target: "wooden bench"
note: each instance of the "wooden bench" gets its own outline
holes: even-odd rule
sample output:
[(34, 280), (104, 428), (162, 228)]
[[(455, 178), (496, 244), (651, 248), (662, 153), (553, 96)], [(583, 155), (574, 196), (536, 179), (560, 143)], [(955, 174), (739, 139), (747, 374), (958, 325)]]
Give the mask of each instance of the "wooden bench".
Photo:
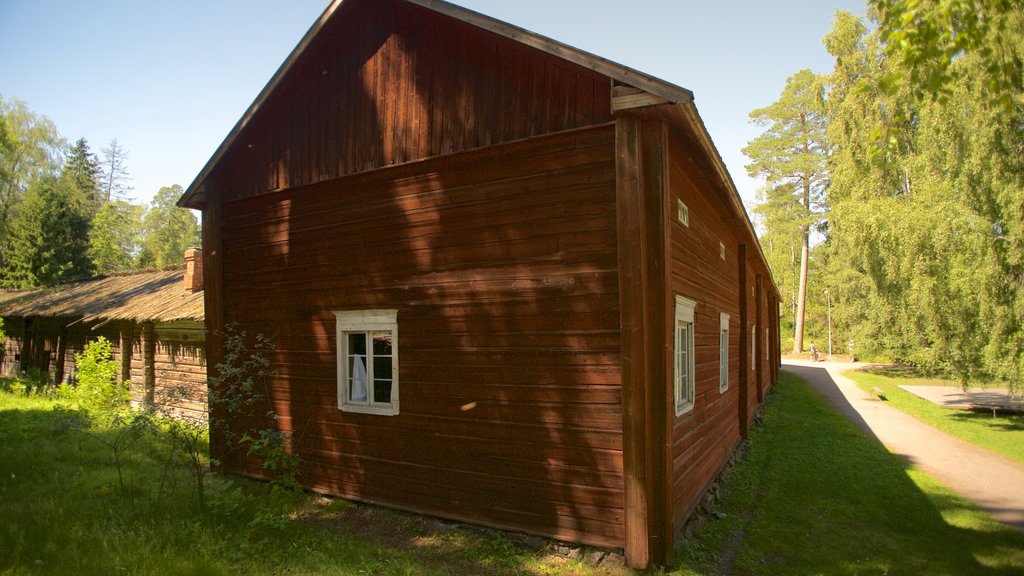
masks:
[(1024, 411), (1019, 407), (994, 403), (978, 402), (972, 402), (970, 406), (970, 410), (976, 412), (986, 412), (991, 411), (993, 418), (997, 416), (997, 412), (1001, 412), (1011, 414), (1022, 414)]
[(887, 399), (884, 391), (879, 387), (876, 386), (872, 388), (872, 393), (880, 400), (886, 401)]

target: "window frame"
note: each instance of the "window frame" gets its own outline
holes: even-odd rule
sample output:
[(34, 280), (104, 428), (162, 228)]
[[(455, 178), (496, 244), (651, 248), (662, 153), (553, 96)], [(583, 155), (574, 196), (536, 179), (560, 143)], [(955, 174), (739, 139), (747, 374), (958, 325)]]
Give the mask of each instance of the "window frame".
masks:
[(757, 362), (756, 358), (757, 344), (757, 327), (756, 323), (751, 326), (751, 357), (750, 361), (752, 365), (756, 366)]
[[(674, 371), (673, 380), (675, 415), (679, 416), (693, 410), (695, 403), (695, 311), (696, 302), (679, 295), (675, 295), (675, 314), (673, 360)], [(682, 354), (683, 348), (681, 344), (682, 326), (686, 326), (687, 340), (685, 344), (685, 382), (683, 378)]]
[(729, 329), (730, 315), (726, 313), (722, 312), (720, 316), (719, 347), (719, 389), (721, 393), (726, 393), (729, 388)]
[[(336, 318), (336, 336), (338, 409), (347, 412), (382, 415), (399, 415), (399, 339), (396, 309), (375, 309), (373, 310), (356, 310), (334, 311)], [(391, 336), (391, 392), (390, 403), (373, 401), (375, 381), (380, 379), (374, 373), (370, 340), (372, 332), (388, 332)], [(348, 354), (348, 335), (353, 333), (367, 333), (367, 358), (364, 362), (366, 367), (367, 399), (364, 403), (350, 400)]]

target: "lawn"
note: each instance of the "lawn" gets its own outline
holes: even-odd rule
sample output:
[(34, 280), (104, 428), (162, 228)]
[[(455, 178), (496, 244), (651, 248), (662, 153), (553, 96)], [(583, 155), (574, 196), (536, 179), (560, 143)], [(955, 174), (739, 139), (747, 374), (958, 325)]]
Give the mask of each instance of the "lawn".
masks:
[(855, 382), (864, 390), (870, 393), (874, 386), (883, 390), (889, 405), (910, 415), (953, 436), (1017, 460), (1024, 463), (1024, 414), (1000, 414), (994, 417), (991, 412), (976, 412), (944, 408), (899, 388), (900, 385), (956, 386), (950, 381), (922, 378), (911, 372), (886, 368), (873, 368), (865, 370), (846, 371), (845, 375)]
[[(544, 541), (296, 492), (262, 483), (211, 474), (206, 477), (206, 506), (199, 505), (186, 467), (170, 454), (165, 430), (142, 437), (122, 458), (123, 489), (111, 451), (99, 439), (109, 439), (110, 429), (73, 430), (48, 397), (0, 392), (0, 574), (246, 574), (545, 575), (602, 575), (627, 573), (620, 567), (595, 568), (553, 553)], [(1004, 527), (895, 457), (833, 413), (804, 383), (786, 374), (768, 404), (764, 425), (752, 434), (750, 452), (733, 473), (720, 509), (723, 516), (679, 551), (680, 565), (670, 570), (652, 569), (651, 574), (705, 575), (718, 574), (852, 574), (1024, 575), (1024, 535)]]
[(924, 574), (935, 575), (1024, 575), (1024, 534), (1003, 525), (888, 451), (838, 415), (801, 380), (785, 373), (769, 400), (763, 426), (752, 433), (750, 453), (731, 474), (727, 496), (718, 507), (724, 518), (711, 523), (696, 541), (686, 542), (678, 553), (682, 564), (673, 574), (794, 575)]
[(186, 466), (171, 454), (165, 429), (142, 437), (122, 457), (123, 489), (111, 451), (100, 440), (110, 440), (113, 431), (95, 428), (75, 432), (50, 398), (4, 391), (0, 388), (0, 574), (156, 575), (167, 574), (200, 575), (356, 574), (411, 575), (490, 574), (589, 575), (622, 574), (623, 568), (598, 569), (553, 553), (541, 544), (523, 545), (515, 536), (290, 490), (263, 483), (211, 474), (206, 477), (206, 505), (201, 508)]

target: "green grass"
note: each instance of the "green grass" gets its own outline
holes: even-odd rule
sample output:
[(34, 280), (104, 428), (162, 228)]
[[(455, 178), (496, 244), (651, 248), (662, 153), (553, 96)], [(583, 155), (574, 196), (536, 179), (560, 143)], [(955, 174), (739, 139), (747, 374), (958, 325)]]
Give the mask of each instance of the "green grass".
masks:
[(170, 446), (165, 432), (147, 436), (129, 450), (123, 468), (126, 489), (122, 492), (111, 452), (92, 436), (110, 434), (109, 430), (68, 431), (50, 398), (11, 392), (0, 385), (0, 574), (154, 575), (171, 574), (193, 575), (364, 574), (384, 575), (513, 574), (613, 574), (521, 545), (502, 533), (448, 524), (424, 517), (296, 492), (258, 482), (212, 474), (207, 477), (207, 507), (200, 508), (185, 467), (173, 459), (167, 467)]
[(764, 427), (751, 433), (751, 451), (730, 476), (728, 495), (718, 507), (725, 517), (710, 524), (696, 540), (685, 542), (678, 554), (682, 565), (672, 574), (797, 575), (925, 574), (932, 575), (1024, 575), (1024, 534), (1001, 524), (894, 455), (838, 415), (801, 380), (784, 372), (773, 396), (768, 401)]
[(881, 370), (848, 371), (844, 374), (856, 383), (861, 388), (870, 394), (873, 387), (881, 388), (885, 393), (887, 404), (953, 436), (1024, 463), (1024, 414), (1000, 414), (994, 417), (990, 412), (976, 412), (944, 408), (899, 388), (900, 385), (956, 386), (950, 381), (920, 378), (906, 371)]
[[(187, 575), (354, 574), (436, 575), (483, 574), (589, 575), (614, 573), (523, 547), (511, 534), (457, 526), (423, 517), (273, 488), (266, 484), (213, 475), (208, 478), (208, 507), (200, 509), (183, 466), (165, 467), (169, 448), (162, 434), (146, 437), (129, 452), (124, 468), (127, 491), (121, 492), (110, 452), (90, 436), (65, 430), (50, 398), (3, 392), (0, 385), (0, 574), (183, 574)], [(681, 565), (672, 575), (840, 574), (1024, 575), (1024, 534), (1006, 528), (887, 451), (835, 414), (801, 381), (785, 374), (769, 402), (764, 426), (752, 434), (750, 455), (735, 469), (720, 510), (726, 515), (680, 549)]]

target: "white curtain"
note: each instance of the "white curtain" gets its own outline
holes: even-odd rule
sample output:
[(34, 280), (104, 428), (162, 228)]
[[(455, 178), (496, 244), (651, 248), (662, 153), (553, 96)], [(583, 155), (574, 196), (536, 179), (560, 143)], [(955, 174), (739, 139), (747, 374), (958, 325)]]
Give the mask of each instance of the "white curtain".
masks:
[(362, 355), (355, 355), (353, 358), (350, 398), (353, 401), (367, 401), (367, 388), (366, 383), (367, 375), (364, 361)]

